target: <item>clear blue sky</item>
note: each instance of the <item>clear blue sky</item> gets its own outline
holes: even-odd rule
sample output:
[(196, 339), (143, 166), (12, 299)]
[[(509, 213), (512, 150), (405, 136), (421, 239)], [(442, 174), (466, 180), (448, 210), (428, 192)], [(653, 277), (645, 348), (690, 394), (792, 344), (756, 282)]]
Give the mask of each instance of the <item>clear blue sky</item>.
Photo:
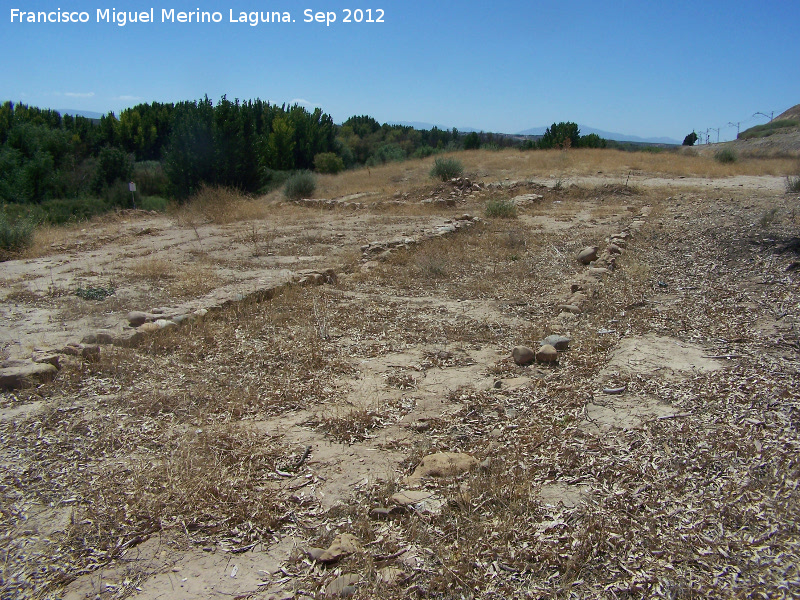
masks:
[[(286, 0), (116, 0), (7, 0), (0, 12), (0, 98), (48, 108), (114, 112), (141, 102), (163, 102), (222, 97), (317, 105), (339, 122), (355, 114), (368, 114), (381, 121), (415, 121), (512, 133), (566, 119), (600, 129), (647, 137), (666, 136), (680, 140), (694, 128), (722, 127), (720, 139), (732, 139), (737, 130), (726, 123), (742, 121), (742, 128), (767, 121), (754, 112), (778, 113), (800, 102), (800, 1), (764, 2), (537, 1), (361, 0), (310, 1)], [(11, 10), (30, 11), (87, 11), (89, 23), (11, 23)], [(294, 23), (230, 24), (230, 11), (289, 11)], [(97, 10), (140, 11), (154, 9), (155, 23), (97, 23)], [(162, 10), (220, 12), (221, 23), (161, 23)], [(345, 9), (371, 8), (374, 19), (382, 8), (384, 23), (344, 23)], [(334, 24), (304, 23), (304, 9), (336, 13)]]

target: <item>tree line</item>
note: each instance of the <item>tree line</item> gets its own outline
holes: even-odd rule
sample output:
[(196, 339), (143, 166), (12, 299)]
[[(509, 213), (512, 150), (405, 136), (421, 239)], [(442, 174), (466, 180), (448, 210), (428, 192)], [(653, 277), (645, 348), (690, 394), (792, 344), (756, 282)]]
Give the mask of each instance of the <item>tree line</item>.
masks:
[(310, 111), (300, 105), (276, 105), (260, 100), (230, 100), (224, 95), (216, 104), (209, 99), (171, 103), (145, 103), (95, 120), (7, 101), (0, 105), (0, 203), (6, 205), (29, 205), (96, 198), (108, 206), (124, 206), (131, 202), (126, 183), (134, 178), (141, 193), (183, 200), (205, 183), (233, 187), (248, 192), (258, 192), (283, 173), (298, 170), (333, 172), (364, 165), (371, 166), (413, 157), (421, 158), (440, 151), (486, 147), (574, 147), (604, 144), (597, 136), (581, 136), (575, 123), (555, 123), (535, 145), (508, 137), (474, 132), (464, 135), (454, 129), (417, 130), (410, 126), (382, 124), (368, 115), (354, 116), (337, 126), (320, 108)]

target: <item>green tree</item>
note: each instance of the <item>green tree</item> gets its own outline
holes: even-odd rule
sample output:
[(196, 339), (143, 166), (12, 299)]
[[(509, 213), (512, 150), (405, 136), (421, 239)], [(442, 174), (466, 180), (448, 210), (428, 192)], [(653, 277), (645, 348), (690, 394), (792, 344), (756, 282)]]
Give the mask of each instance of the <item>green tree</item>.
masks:
[(272, 121), (272, 130), (268, 137), (267, 148), (268, 165), (272, 168), (278, 170), (290, 170), (294, 168), (295, 164), (294, 156), (295, 140), (295, 130), (288, 118), (284, 115), (279, 115)]
[(471, 132), (464, 137), (463, 146), (465, 150), (479, 149), (481, 145), (481, 141), (480, 137), (477, 132)]
[(698, 141), (698, 137), (697, 133), (693, 131), (684, 138), (682, 145), (687, 146), (692, 146)]
[(577, 147), (579, 144), (580, 132), (577, 124), (570, 122), (561, 122), (559, 123), (553, 123), (545, 132), (539, 143), (541, 148), (562, 148)]

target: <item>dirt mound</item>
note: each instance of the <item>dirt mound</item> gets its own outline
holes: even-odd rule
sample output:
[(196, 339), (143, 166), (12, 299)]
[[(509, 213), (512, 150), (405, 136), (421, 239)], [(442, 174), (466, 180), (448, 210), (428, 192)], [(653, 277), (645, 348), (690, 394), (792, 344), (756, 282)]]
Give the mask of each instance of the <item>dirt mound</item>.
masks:
[(800, 119), (800, 104), (797, 104), (779, 115), (775, 118), (776, 120), (791, 119)]

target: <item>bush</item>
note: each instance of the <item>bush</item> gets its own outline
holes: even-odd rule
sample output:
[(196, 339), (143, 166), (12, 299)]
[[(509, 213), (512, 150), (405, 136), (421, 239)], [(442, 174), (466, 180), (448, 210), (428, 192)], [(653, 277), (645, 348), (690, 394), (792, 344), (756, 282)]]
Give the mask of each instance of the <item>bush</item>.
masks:
[(489, 200), (486, 205), (486, 216), (494, 218), (516, 218), (517, 214), (516, 206), (513, 202), (505, 200)]
[(787, 176), (786, 180), (786, 191), (791, 193), (795, 193), (800, 192), (800, 176), (793, 177), (791, 176)]
[(67, 199), (56, 199), (43, 202), (40, 206), (42, 213), (42, 220), (54, 225), (64, 224), (70, 222), (87, 220), (96, 215), (103, 214), (110, 210), (109, 205), (103, 200), (99, 198), (71, 198)]
[(341, 157), (332, 152), (327, 152), (318, 154), (314, 158), (314, 164), (315, 170), (321, 173), (335, 174), (343, 171), (345, 167), (344, 162)]
[(367, 160), (365, 164), (369, 167), (376, 166), (392, 162), (399, 162), (406, 159), (406, 153), (399, 145), (392, 143), (388, 144), (385, 144), (378, 148)]
[(5, 212), (0, 210), (0, 254), (7, 252), (17, 252), (26, 248), (31, 245), (33, 238), (34, 222), (29, 219), (18, 219), (12, 222), (8, 217)]
[(430, 172), (430, 176), (445, 181), (461, 176), (463, 174), (464, 168), (462, 163), (456, 159), (450, 158), (437, 158), (434, 163)]
[(733, 163), (737, 161), (737, 155), (732, 149), (726, 148), (720, 150), (715, 153), (714, 158), (716, 161), (724, 164)]
[(148, 196), (161, 196), (166, 195), (169, 187), (169, 181), (161, 163), (157, 161), (143, 161), (135, 164), (133, 171), (133, 180), (136, 184), (137, 188), (137, 195)]
[(112, 185), (116, 182), (121, 181), (128, 183), (133, 171), (133, 164), (128, 154), (119, 148), (111, 147), (105, 147), (100, 151), (97, 161), (95, 174), (92, 183), (92, 192), (99, 193), (105, 188)]
[(413, 154), (412, 153), (412, 158), (418, 158), (416, 159), (426, 158), (434, 154), (436, 151), (434, 148), (428, 145), (423, 145), (415, 150)]
[(297, 200), (310, 197), (314, 192), (316, 188), (316, 180), (312, 173), (308, 171), (302, 171), (294, 174), (287, 180), (284, 189), (284, 195), (291, 200)]
[(158, 196), (142, 196), (137, 205), (139, 209), (160, 212), (165, 212), (169, 203), (165, 198)]

